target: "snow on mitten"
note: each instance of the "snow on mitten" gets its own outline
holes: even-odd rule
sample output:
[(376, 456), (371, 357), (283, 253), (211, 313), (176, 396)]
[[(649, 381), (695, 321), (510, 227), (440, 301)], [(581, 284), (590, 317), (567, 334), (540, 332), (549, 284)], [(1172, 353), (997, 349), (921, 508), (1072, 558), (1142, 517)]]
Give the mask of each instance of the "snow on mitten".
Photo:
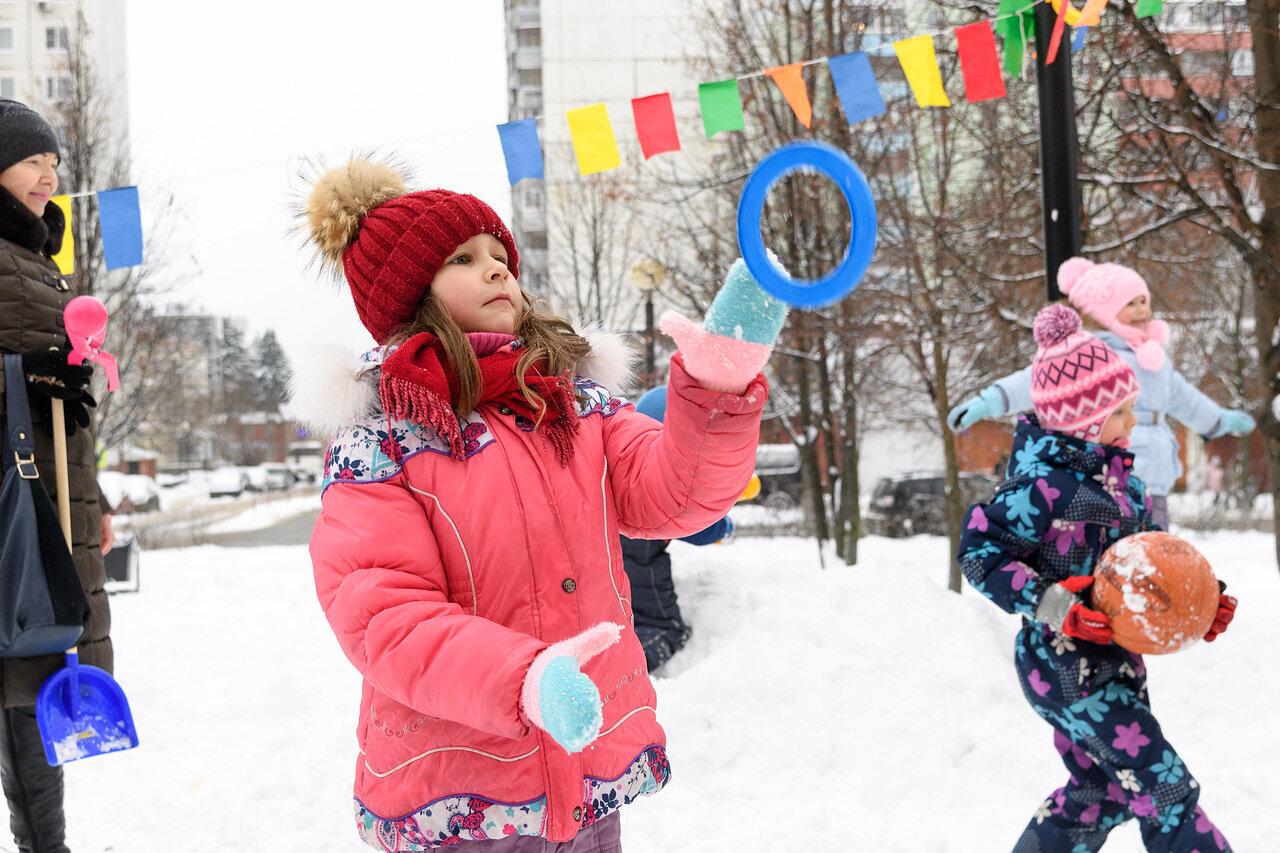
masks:
[(685, 368), (692, 378), (705, 388), (740, 395), (765, 365), (785, 320), (788, 306), (762, 290), (752, 277), (743, 260), (739, 259), (733, 264), (702, 325), (698, 325), (674, 311), (666, 311), (660, 319), (660, 330), (675, 340), (683, 356)]
[(579, 752), (595, 740), (603, 721), (601, 696), (597, 687), (580, 669), (581, 664), (608, 648), (620, 639), (622, 627), (614, 623), (602, 622), (575, 636), (549, 646), (535, 657), (524, 679), (521, 694), (521, 709), (532, 724), (545, 731), (569, 753)]

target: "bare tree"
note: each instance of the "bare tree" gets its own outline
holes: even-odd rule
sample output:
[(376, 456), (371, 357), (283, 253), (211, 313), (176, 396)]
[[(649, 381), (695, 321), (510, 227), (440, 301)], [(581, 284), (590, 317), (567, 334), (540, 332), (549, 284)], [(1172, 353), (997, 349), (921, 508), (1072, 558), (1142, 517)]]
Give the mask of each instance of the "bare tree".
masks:
[(105, 450), (137, 434), (144, 424), (167, 421), (174, 400), (171, 389), (181, 384), (183, 365), (177, 355), (178, 343), (169, 333), (170, 326), (156, 322), (158, 301), (170, 290), (177, 269), (165, 256), (176, 207), (171, 194), (162, 202), (156, 228), (145, 239), (143, 266), (113, 271), (106, 270), (96, 196), (93, 191), (131, 184), (127, 140), (120, 135), (121, 117), (113, 115), (113, 82), (102, 78), (90, 48), (93, 35), (83, 12), (79, 11), (68, 44), (64, 65), (71, 85), (55, 108), (55, 119), (65, 131), (66, 149), (62, 167), (71, 194), (84, 193), (73, 198), (74, 280), (77, 293), (97, 296), (106, 306), (111, 316), (106, 347), (117, 359), (123, 379), (121, 391), (108, 395), (99, 394), (96, 429), (98, 441)]

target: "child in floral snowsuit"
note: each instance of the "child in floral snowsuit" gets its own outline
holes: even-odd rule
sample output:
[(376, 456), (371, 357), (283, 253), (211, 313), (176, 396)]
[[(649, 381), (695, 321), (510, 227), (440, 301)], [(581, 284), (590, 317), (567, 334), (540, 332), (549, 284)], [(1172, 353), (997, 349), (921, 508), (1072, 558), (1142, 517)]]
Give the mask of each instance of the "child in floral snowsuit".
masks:
[[(1088, 607), (1084, 595), (1099, 556), (1123, 536), (1156, 528), (1143, 482), (1131, 474), (1133, 458), (1126, 448), (1138, 387), (1132, 369), (1098, 338), (1079, 330), (1079, 318), (1064, 306), (1050, 306), (1037, 317), (1035, 328), (1040, 349), (1032, 368), (1036, 414), (1018, 422), (1008, 476), (990, 503), (975, 505), (968, 513), (958, 558), (969, 583), (1002, 608), (1025, 617), (1015, 645), (1015, 662), (1023, 690), (1034, 710), (1054, 727), (1054, 743), (1070, 774), (1067, 784), (1049, 796), (1026, 827), (1014, 852), (1083, 853), (1100, 850), (1110, 829), (1136, 816), (1147, 850), (1209, 853), (1231, 849), (1197, 803), (1200, 788), (1165, 737), (1149, 705), (1143, 658), (1111, 643), (1109, 619)], [(1235, 600), (1223, 594), (1210, 640), (1223, 630), (1234, 612)]]

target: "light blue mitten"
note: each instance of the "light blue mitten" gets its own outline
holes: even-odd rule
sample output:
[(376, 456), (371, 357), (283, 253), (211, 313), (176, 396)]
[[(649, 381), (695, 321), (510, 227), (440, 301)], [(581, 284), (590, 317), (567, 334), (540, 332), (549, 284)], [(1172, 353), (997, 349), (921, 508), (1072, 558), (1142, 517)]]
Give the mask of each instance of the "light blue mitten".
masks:
[(660, 321), (661, 330), (676, 341), (689, 375), (705, 388), (737, 394), (742, 393), (763, 367), (784, 324), (787, 311), (787, 305), (768, 294), (756, 283), (742, 259), (733, 264), (702, 325), (696, 324), (674, 311), (665, 312)]
[(990, 386), (982, 391), (976, 396), (952, 408), (948, 415), (947, 422), (950, 429), (954, 432), (965, 430), (982, 420), (1003, 416), (1005, 412), (1005, 404), (1003, 396), (997, 388)]
[(1242, 436), (1251, 433), (1257, 425), (1254, 418), (1244, 411), (1238, 410), (1224, 410), (1220, 417), (1219, 434)]
[(521, 693), (521, 703), (525, 716), (536, 726), (544, 730), (569, 753), (581, 751), (596, 739), (603, 721), (601, 697), (598, 688), (580, 669), (582, 664), (618, 641), (622, 630), (621, 626), (608, 622), (598, 624), (575, 636), (550, 646), (535, 658), (525, 676)]

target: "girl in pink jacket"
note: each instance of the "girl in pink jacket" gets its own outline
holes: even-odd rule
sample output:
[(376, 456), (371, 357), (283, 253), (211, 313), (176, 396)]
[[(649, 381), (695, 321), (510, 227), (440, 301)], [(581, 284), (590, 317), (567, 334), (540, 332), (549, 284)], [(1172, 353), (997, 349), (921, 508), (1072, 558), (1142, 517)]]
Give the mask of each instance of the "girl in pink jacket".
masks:
[[(662, 326), (680, 345), (672, 359), (665, 427), (639, 413), (599, 384), (606, 346), (580, 337), (566, 322), (533, 309), (518, 283), (518, 253), (510, 232), (491, 208), (472, 196), (439, 190), (406, 193), (403, 177), (385, 165), (357, 160), (320, 178), (305, 211), (317, 251), (346, 278), (362, 322), (380, 345), (362, 357), (342, 384), (322, 379), (313, 390), (327, 405), (333, 438), (326, 461), (322, 507), (310, 546), (319, 600), (346, 656), (362, 674), (354, 806), (361, 838), (378, 849), (403, 852), (487, 840), (486, 850), (619, 851), (619, 807), (662, 788), (670, 776), (654, 693), (634, 630), (618, 535), (671, 539), (695, 532), (722, 518), (751, 478), (766, 383), (760, 372), (786, 313), (737, 263), (702, 327), (668, 313)], [(306, 386), (295, 396), (305, 408)]]

